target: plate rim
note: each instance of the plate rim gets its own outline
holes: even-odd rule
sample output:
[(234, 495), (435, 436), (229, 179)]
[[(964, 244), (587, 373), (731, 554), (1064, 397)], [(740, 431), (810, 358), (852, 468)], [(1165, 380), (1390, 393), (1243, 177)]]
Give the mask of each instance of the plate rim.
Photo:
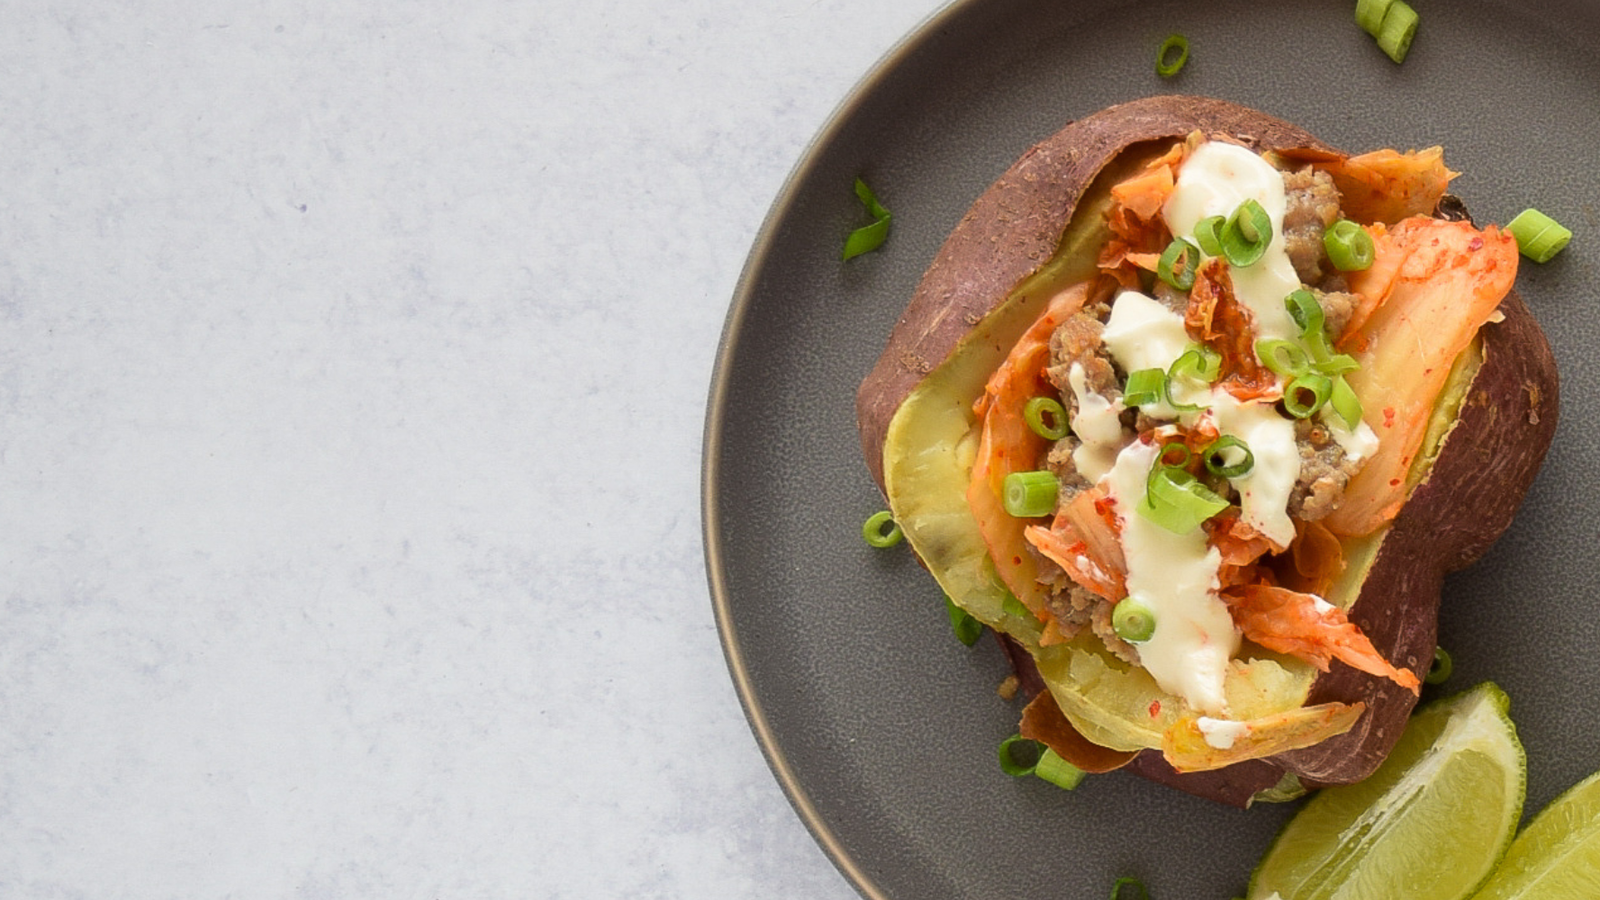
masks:
[(868, 900), (890, 900), (824, 819), (787, 758), (756, 692), (733, 619), (720, 532), (722, 521), (718, 480), (731, 382), (730, 375), (740, 332), (754, 302), (755, 277), (773, 249), (780, 221), (795, 204), (800, 184), (819, 162), (821, 150), (833, 142), (878, 85), (926, 43), (939, 28), (981, 0), (948, 0), (907, 31), (856, 81), (801, 150), (764, 217), (737, 279), (719, 339), (707, 402), (701, 449), (701, 528), (708, 585), (721, 649), (743, 712), (769, 768), (793, 809), (823, 852), (858, 893)]

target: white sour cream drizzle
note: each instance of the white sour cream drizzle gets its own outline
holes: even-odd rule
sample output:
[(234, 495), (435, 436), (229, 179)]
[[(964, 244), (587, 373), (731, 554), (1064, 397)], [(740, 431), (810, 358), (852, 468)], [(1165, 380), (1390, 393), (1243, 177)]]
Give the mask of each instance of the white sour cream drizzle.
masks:
[(1258, 338), (1294, 339), (1299, 332), (1285, 306), (1284, 297), (1302, 286), (1287, 253), (1282, 226), (1286, 205), (1286, 194), (1282, 174), (1255, 153), (1241, 146), (1219, 141), (1209, 141), (1196, 148), (1182, 164), (1173, 190), (1163, 208), (1163, 216), (1172, 234), (1192, 237), (1196, 223), (1212, 215), (1229, 216), (1244, 200), (1253, 199), (1260, 203), (1272, 223), (1272, 238), (1264, 255), (1254, 264), (1244, 269), (1233, 267), (1230, 272), (1236, 296), (1254, 315)]
[(1102, 342), (1126, 373), (1148, 368), (1167, 369), (1192, 342), (1185, 328), (1183, 318), (1151, 297), (1132, 290), (1125, 290), (1116, 297), (1102, 335)]
[(1238, 739), (1248, 733), (1249, 727), (1247, 723), (1203, 716), (1197, 720), (1197, 725), (1208, 745), (1221, 750), (1231, 749)]
[[(1137, 513), (1157, 448), (1128, 438), (1114, 417), (1123, 407), (1087, 391), (1080, 366), (1070, 373), (1079, 410), (1072, 427), (1083, 443), (1074, 456), (1083, 475), (1105, 486), (1117, 507), (1127, 568), (1127, 591), (1152, 607), (1158, 624), (1152, 637), (1138, 646), (1142, 665), (1163, 689), (1181, 697), (1202, 716), (1199, 727), (1210, 745), (1225, 750), (1248, 730), (1243, 723), (1229, 721), (1224, 686), (1229, 662), (1239, 647), (1240, 635), (1225, 604), (1218, 598), (1220, 555), (1201, 529), (1177, 535)], [(1259, 202), (1272, 222), (1273, 237), (1263, 257), (1250, 267), (1229, 269), (1236, 297), (1251, 311), (1257, 338), (1298, 339), (1299, 333), (1283, 302), (1301, 284), (1286, 251), (1281, 227), (1287, 202), (1282, 175), (1253, 151), (1212, 140), (1195, 149), (1183, 165), (1162, 214), (1172, 234), (1192, 237), (1196, 222), (1213, 215), (1229, 216), (1247, 198)], [(1180, 412), (1164, 402), (1143, 407), (1144, 412), (1194, 427), (1203, 417), (1212, 419), (1220, 434), (1233, 434), (1245, 442), (1255, 458), (1251, 472), (1230, 481), (1240, 494), (1242, 520), (1278, 545), (1287, 547), (1296, 533), (1286, 505), (1301, 471), (1294, 422), (1278, 414), (1272, 400), (1239, 401), (1224, 390), (1196, 385), (1176, 387), (1177, 401), (1201, 405), (1201, 410)], [(1124, 373), (1151, 368), (1166, 370), (1192, 345), (1181, 315), (1142, 293), (1124, 290), (1115, 299), (1101, 340)], [(1325, 424), (1350, 458), (1365, 458), (1377, 448), (1377, 438), (1364, 422), (1353, 432), (1333, 415), (1323, 414)]]
[(1241, 518), (1246, 524), (1281, 547), (1287, 547), (1295, 536), (1295, 526), (1287, 511), (1289, 496), (1299, 478), (1301, 463), (1293, 421), (1278, 414), (1273, 403), (1255, 400), (1240, 403), (1225, 391), (1213, 389), (1210, 414), (1214, 417), (1219, 433), (1237, 436), (1249, 447), (1254, 457), (1254, 465), (1248, 473), (1229, 480), (1240, 494)]
[[(1250, 526), (1279, 545), (1287, 546), (1294, 536), (1294, 525), (1286, 510), (1289, 495), (1300, 475), (1300, 460), (1293, 422), (1277, 414), (1273, 401), (1239, 401), (1222, 389), (1195, 387), (1179, 399), (1208, 407), (1204, 412), (1179, 415), (1165, 403), (1144, 407), (1145, 411), (1160, 418), (1181, 418), (1191, 427), (1202, 417), (1213, 417), (1220, 433), (1236, 435), (1247, 444), (1256, 459), (1252, 471), (1231, 481), (1241, 496), (1242, 519)], [(1115, 298), (1102, 340), (1125, 373), (1144, 368), (1168, 369), (1191, 344), (1181, 316), (1153, 299), (1133, 291), (1124, 291)]]
[(1122, 450), (1106, 480), (1118, 514), (1127, 569), (1126, 585), (1130, 596), (1139, 598), (1152, 608), (1157, 624), (1151, 639), (1139, 645), (1140, 662), (1162, 689), (1184, 698), (1190, 706), (1208, 714), (1225, 715), (1224, 676), (1240, 639), (1227, 607), (1217, 596), (1220, 555), (1200, 528), (1179, 535), (1138, 514), (1136, 505), (1144, 500), (1148, 474), (1158, 454), (1156, 446), (1136, 441)]
[(1117, 450), (1124, 444), (1125, 432), (1118, 417), (1125, 409), (1120, 400), (1114, 401), (1088, 389), (1086, 373), (1081, 363), (1074, 362), (1069, 371), (1069, 383), (1076, 399), (1076, 412), (1071, 423), (1072, 430), (1082, 443), (1073, 452), (1074, 464), (1079, 472), (1091, 482), (1096, 482), (1110, 470), (1115, 461)]

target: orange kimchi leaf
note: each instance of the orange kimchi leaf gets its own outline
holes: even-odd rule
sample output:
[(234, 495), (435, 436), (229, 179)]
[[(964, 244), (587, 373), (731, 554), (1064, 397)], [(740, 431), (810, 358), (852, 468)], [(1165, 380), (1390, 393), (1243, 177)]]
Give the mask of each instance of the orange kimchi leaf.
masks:
[(1372, 675), (1389, 679), (1415, 693), (1421, 689), (1419, 679), (1409, 669), (1398, 669), (1382, 657), (1359, 627), (1350, 621), (1342, 609), (1322, 601), (1317, 597), (1285, 588), (1262, 585), (1244, 585), (1227, 589), (1221, 595), (1245, 637), (1265, 648), (1297, 657), (1327, 672), (1333, 658)]
[(1044, 591), (1037, 581), (1037, 563), (1026, 547), (1023, 532), (1029, 521), (1011, 516), (1003, 507), (1004, 481), (1010, 473), (1035, 470), (1050, 442), (1033, 432), (1025, 420), (1024, 408), (1029, 398), (1057, 393), (1043, 374), (1050, 355), (1049, 340), (1056, 327), (1082, 307), (1089, 296), (1090, 284), (1084, 283), (1057, 294), (1037, 321), (1020, 338), (1004, 362), (990, 378), (974, 409), (982, 420), (980, 439), (966, 497), (1002, 583), (1035, 615), (1045, 619)]
[(1400, 153), (1389, 148), (1315, 165), (1329, 172), (1340, 192), (1342, 209), (1348, 217), (1363, 222), (1380, 222), (1392, 224), (1411, 216), (1426, 216), (1432, 214), (1447, 189), (1449, 180), (1457, 174), (1444, 165), (1442, 148), (1434, 147), (1423, 150)]
[(1237, 399), (1245, 400), (1268, 396), (1277, 391), (1277, 376), (1262, 364), (1254, 349), (1256, 334), (1253, 317), (1248, 308), (1237, 299), (1225, 261), (1219, 257), (1209, 260), (1200, 267), (1185, 313), (1185, 326), (1189, 335), (1217, 350), (1221, 357), (1219, 384)]
[(1362, 326), (1355, 357), (1361, 368), (1346, 377), (1363, 404), (1363, 418), (1379, 439), (1379, 447), (1349, 483), (1338, 507), (1324, 521), (1330, 530), (1341, 535), (1366, 535), (1394, 518), (1411, 490), (1406, 477), (1421, 447), (1435, 403), (1456, 358), (1469, 347), (1480, 326), (1489, 321), (1515, 281), (1518, 253), (1514, 238), (1492, 227), (1481, 232), (1469, 223), (1413, 218), (1394, 226), (1388, 233), (1405, 256), (1386, 296)]
[(1125, 575), (1121, 572), (1105, 568), (1092, 557), (1084, 541), (1043, 526), (1031, 525), (1025, 528), (1025, 539), (1044, 556), (1058, 564), (1075, 583), (1103, 598), (1115, 602), (1126, 596)]

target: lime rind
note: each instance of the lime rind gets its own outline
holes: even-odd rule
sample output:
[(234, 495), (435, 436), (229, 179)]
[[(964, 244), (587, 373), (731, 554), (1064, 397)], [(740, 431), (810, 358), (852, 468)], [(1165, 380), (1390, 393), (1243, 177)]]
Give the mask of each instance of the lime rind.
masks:
[(1525, 790), (1525, 757), (1508, 714), (1509, 700), (1498, 687), (1488, 682), (1467, 692), (1437, 701), (1418, 711), (1386, 761), (1367, 781), (1323, 789), (1287, 824), (1253, 874), (1248, 897), (1263, 900), (1276, 893), (1284, 900), (1409, 900), (1422, 895), (1433, 900), (1462, 900), (1485, 881), (1507, 850), (1520, 817)]
[(1600, 771), (1565, 791), (1537, 814), (1511, 845), (1499, 867), (1473, 898), (1477, 900), (1532, 900), (1561, 900), (1600, 897)]

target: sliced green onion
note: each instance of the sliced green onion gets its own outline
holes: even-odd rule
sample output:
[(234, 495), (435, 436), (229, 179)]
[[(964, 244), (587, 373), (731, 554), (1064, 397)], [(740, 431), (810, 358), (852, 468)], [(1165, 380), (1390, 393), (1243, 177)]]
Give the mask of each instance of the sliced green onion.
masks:
[(1141, 900), (1150, 900), (1150, 896), (1145, 886), (1140, 880), (1130, 877), (1122, 877), (1117, 879), (1111, 891), (1110, 900), (1134, 900), (1131, 889), (1126, 899), (1122, 894), (1123, 888), (1126, 886), (1136, 889)]
[(1333, 380), (1326, 376), (1308, 373), (1293, 378), (1284, 388), (1283, 403), (1285, 410), (1296, 418), (1308, 418), (1322, 408), (1330, 399), (1333, 389)]
[(1086, 773), (1056, 753), (1053, 749), (1046, 747), (1034, 769), (1035, 776), (1066, 790), (1074, 790), (1083, 780)]
[(1303, 348), (1291, 341), (1280, 339), (1259, 339), (1255, 346), (1256, 353), (1263, 365), (1280, 376), (1291, 377), (1306, 373), (1310, 370), (1310, 360)]
[(1159, 368), (1135, 370), (1130, 374), (1124, 392), (1123, 404), (1130, 408), (1160, 403), (1165, 397), (1167, 374)]
[(1215, 215), (1204, 218), (1196, 223), (1193, 233), (1197, 244), (1203, 253), (1210, 257), (1222, 256), (1221, 232), (1226, 222), (1225, 216)]
[(1039, 396), (1030, 399), (1024, 406), (1024, 418), (1029, 428), (1038, 436), (1053, 441), (1067, 436), (1069, 429), (1068, 417), (1065, 409), (1059, 401), (1051, 397)]
[(1201, 458), (1208, 471), (1217, 476), (1230, 479), (1242, 477), (1253, 469), (1254, 459), (1252, 451), (1244, 441), (1234, 435), (1222, 435), (1201, 451)]
[[(1005, 774), (1014, 777), (1024, 777), (1033, 774), (1037, 766), (1039, 747), (1037, 742), (1023, 738), (1019, 733), (1012, 735), (1001, 742), (998, 748), (998, 756), (1000, 767)], [(1017, 759), (1016, 753), (1019, 749), (1032, 755), (1026, 761)]]
[[(1331, 376), (1342, 375), (1359, 369), (1359, 363), (1352, 357), (1347, 354), (1328, 354), (1323, 358), (1314, 363), (1313, 369), (1320, 374)], [(1326, 348), (1325, 342), (1322, 348)]]
[(1228, 507), (1229, 503), (1181, 468), (1157, 466), (1147, 481), (1146, 502), (1137, 505), (1138, 511), (1149, 520), (1177, 534), (1190, 533), (1203, 522)]
[(1141, 643), (1147, 641), (1153, 636), (1157, 624), (1154, 611), (1142, 600), (1129, 596), (1114, 604), (1112, 616), (1112, 625), (1116, 634), (1125, 641), (1132, 643)]
[(878, 249), (885, 241), (889, 231), (891, 215), (861, 178), (856, 178), (855, 183), (855, 194), (874, 220), (871, 224), (856, 229), (848, 237), (844, 245), (843, 259), (848, 260), (858, 255)]
[(1324, 248), (1334, 267), (1343, 272), (1364, 270), (1370, 268), (1374, 260), (1375, 246), (1370, 234), (1356, 222), (1342, 218), (1324, 232)]
[(1184, 35), (1175, 33), (1167, 37), (1159, 46), (1156, 58), (1156, 73), (1163, 78), (1168, 78), (1177, 74), (1183, 67), (1187, 61), (1189, 50), (1188, 40)]
[(1305, 334), (1322, 332), (1325, 324), (1325, 313), (1312, 291), (1302, 288), (1291, 292), (1285, 299), (1285, 305), (1297, 327)]
[(1156, 467), (1166, 467), (1185, 468), (1188, 464), (1192, 457), (1192, 453), (1186, 444), (1175, 442), (1162, 447), (1156, 462)]
[(1186, 291), (1191, 289), (1195, 283), (1196, 271), (1200, 262), (1200, 249), (1186, 239), (1179, 237), (1173, 239), (1158, 260), (1157, 275), (1166, 283), (1174, 288)]
[(1222, 254), (1230, 264), (1241, 268), (1250, 266), (1261, 258), (1272, 239), (1271, 219), (1259, 202), (1249, 199), (1240, 205), (1229, 218), (1223, 228), (1220, 238)]
[(866, 519), (862, 527), (862, 534), (865, 542), (876, 548), (888, 548), (899, 544), (903, 538), (903, 532), (889, 510), (876, 512)]
[(1020, 518), (1032, 518), (1054, 514), (1058, 494), (1059, 484), (1055, 475), (1047, 470), (1014, 472), (1007, 475), (1003, 483), (1003, 506), (1010, 515)]
[(1449, 653), (1441, 647), (1436, 647), (1433, 661), (1427, 674), (1424, 678), (1425, 682), (1431, 684), (1441, 684), (1449, 678), (1453, 670), (1453, 661)]
[(1207, 384), (1212, 383), (1220, 373), (1221, 355), (1205, 345), (1193, 345), (1174, 361), (1165, 378), (1164, 395), (1169, 406), (1178, 411), (1195, 411), (1202, 408), (1201, 404), (1180, 402), (1174, 394), (1174, 388), (1181, 377)]
[(1378, 35), (1383, 19), (1393, 0), (1358, 0), (1355, 11), (1355, 18), (1358, 25), (1370, 35), (1374, 37)]
[(1571, 242), (1572, 232), (1550, 217), (1535, 209), (1529, 208), (1518, 214), (1506, 227), (1515, 239), (1522, 254), (1537, 263), (1545, 263)]
[(1418, 14), (1403, 0), (1393, 0), (1383, 17), (1381, 25), (1375, 36), (1378, 46), (1397, 64), (1403, 61), (1407, 55), (1415, 34), (1419, 19)]
[(1220, 374), (1222, 358), (1220, 353), (1205, 344), (1197, 344), (1192, 346), (1177, 358), (1168, 371), (1168, 380), (1187, 378), (1207, 384), (1213, 383)]
[(946, 594), (944, 598), (948, 615), (953, 632), (960, 642), (969, 647), (973, 646), (981, 635), (984, 627), (982, 623), (964, 609), (959, 606)]
[(1002, 771), (1013, 777), (1035, 776), (1068, 790), (1074, 789), (1083, 780), (1085, 773), (1057, 754), (1047, 746), (1016, 733), (1001, 742), (998, 748), (998, 759)]
[(1347, 428), (1353, 431), (1358, 428), (1362, 420), (1363, 410), (1359, 398), (1343, 377), (1334, 377), (1328, 404), (1344, 422)]

